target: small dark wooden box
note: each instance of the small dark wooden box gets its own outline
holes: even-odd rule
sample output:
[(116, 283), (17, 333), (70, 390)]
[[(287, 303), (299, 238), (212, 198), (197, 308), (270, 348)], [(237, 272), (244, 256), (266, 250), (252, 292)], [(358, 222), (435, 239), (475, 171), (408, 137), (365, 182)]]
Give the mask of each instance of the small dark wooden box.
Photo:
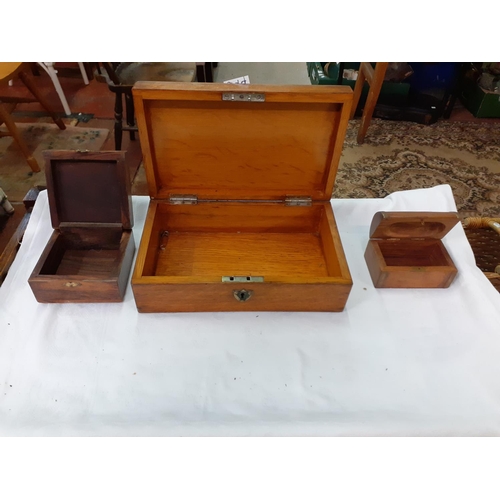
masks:
[(28, 281), (38, 302), (48, 303), (75, 302), (118, 302), (123, 300), (134, 254), (135, 246), (131, 230), (133, 223), (129, 174), (124, 162), (124, 152), (96, 152), (50, 151), (45, 154), (47, 187), (51, 219), (54, 231)]
[(370, 229), (370, 238), (365, 253), (365, 257), (375, 288), (444, 288), (449, 287), (458, 272), (441, 239), (460, 221), (456, 212), (379, 212), (374, 215)]

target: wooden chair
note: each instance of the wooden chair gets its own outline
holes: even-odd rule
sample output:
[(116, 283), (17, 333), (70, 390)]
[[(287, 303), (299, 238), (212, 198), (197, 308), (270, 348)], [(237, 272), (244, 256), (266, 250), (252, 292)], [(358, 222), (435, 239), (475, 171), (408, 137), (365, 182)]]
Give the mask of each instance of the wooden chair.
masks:
[[(135, 116), (132, 93), (133, 85), (138, 81), (164, 81), (191, 82), (195, 80), (196, 72), (196, 63), (170, 63), (166, 62), (152, 63), (145, 63), (133, 62), (131, 63), (102, 63), (104, 70), (95, 75), (97, 80), (106, 82), (109, 88), (115, 95), (115, 149), (120, 151), (122, 143), (122, 134), (124, 130), (129, 131), (131, 140), (135, 140), (135, 133), (138, 129), (135, 124)], [(126, 117), (126, 126), (123, 125), (123, 96), (125, 97)]]
[(362, 144), (369, 126), (382, 86), (387, 68), (389, 63), (385, 62), (377, 62), (374, 69), (370, 63), (366, 62), (361, 62), (358, 75), (354, 89), (354, 93), (351, 114), (351, 119), (354, 117), (361, 95), (365, 81), (368, 83), (369, 87), (368, 95), (363, 110), (360, 126), (357, 137), (358, 144)]
[[(50, 78), (61, 101), (64, 111), (67, 116), (71, 116), (71, 111), (65, 95), (60, 83), (58, 76), (58, 71), (54, 67), (54, 62), (37, 62), (46, 72)], [(89, 81), (84, 63), (78, 61), (79, 68), (85, 85), (89, 85)]]
[(214, 71), (218, 64), (217, 62), (196, 62), (196, 80), (199, 82), (207, 82), (214, 83)]
[(57, 116), (43, 96), (32, 79), (29, 74), (29, 63), (0, 63), (0, 82), (6, 82), (18, 77), (30, 91), (34, 98), (13, 97), (8, 95), (8, 86), (5, 91), (0, 90), (0, 93), (6, 95), (0, 95), (0, 124), (6, 124), (7, 132), (0, 132), (0, 137), (5, 136), (12, 136), (14, 140), (17, 144), (33, 172), (40, 172), (40, 168), (36, 160), (28, 149), (11, 115), (17, 104), (23, 102), (33, 102), (38, 101), (46, 110), (60, 129), (63, 130), (66, 128), (63, 122)]

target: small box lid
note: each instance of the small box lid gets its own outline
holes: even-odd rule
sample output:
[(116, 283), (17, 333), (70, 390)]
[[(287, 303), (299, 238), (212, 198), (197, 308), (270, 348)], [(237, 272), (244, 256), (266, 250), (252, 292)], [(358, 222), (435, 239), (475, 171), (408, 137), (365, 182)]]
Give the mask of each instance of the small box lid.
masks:
[(345, 86), (296, 86), (189, 83), (139, 82), (133, 88), (135, 108), (150, 196), (164, 200), (174, 195), (195, 195), (201, 200), (280, 200), (292, 196), (310, 197), (314, 200), (327, 200), (331, 197), (350, 113), (352, 90)]
[(125, 153), (120, 151), (53, 151), (44, 151), (47, 187), (52, 226), (57, 229), (62, 225), (68, 226), (82, 224), (121, 224), (124, 229), (130, 229), (133, 225), (133, 219), (130, 192), (130, 182), (129, 173), (124, 161)]
[(391, 238), (400, 239), (409, 239), (413, 238), (426, 239), (442, 239), (460, 220), (456, 212), (386, 212), (382, 211), (376, 213), (373, 218), (370, 228), (370, 238), (377, 239), (387, 239)]

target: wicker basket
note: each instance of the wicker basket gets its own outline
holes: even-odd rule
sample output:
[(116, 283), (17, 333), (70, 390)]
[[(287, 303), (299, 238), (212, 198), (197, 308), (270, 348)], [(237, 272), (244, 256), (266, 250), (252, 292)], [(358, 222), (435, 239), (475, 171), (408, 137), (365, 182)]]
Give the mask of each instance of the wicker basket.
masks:
[(464, 229), (474, 254), (476, 260), (476, 264), (482, 271), (496, 289), (500, 292), (500, 234), (497, 223), (500, 223), (500, 219), (472, 217), (464, 219), (463, 223)]

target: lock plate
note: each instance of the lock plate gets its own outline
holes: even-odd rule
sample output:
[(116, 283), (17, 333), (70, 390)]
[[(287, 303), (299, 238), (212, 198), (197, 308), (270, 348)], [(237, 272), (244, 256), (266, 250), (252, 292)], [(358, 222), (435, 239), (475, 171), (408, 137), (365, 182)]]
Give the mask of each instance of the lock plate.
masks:
[(258, 276), (222, 276), (222, 282), (229, 282), (233, 283), (236, 282), (241, 283), (246, 282), (244, 283), (259, 282), (264, 282), (264, 277)]
[(234, 289), (233, 294), (236, 300), (242, 302), (246, 301), (250, 299), (254, 291), (242, 289), (240, 290), (235, 290)]

